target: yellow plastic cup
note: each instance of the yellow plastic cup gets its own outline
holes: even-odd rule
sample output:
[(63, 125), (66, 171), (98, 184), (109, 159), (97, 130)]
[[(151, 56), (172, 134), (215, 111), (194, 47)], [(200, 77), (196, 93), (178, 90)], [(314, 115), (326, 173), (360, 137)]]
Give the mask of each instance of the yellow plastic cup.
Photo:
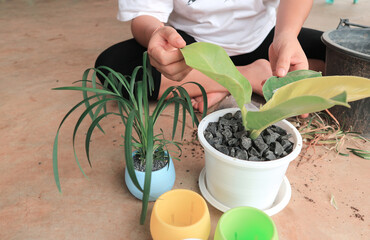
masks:
[(196, 239), (200, 239), (204, 240), (208, 239), (210, 232), (210, 216), (207, 204), (206, 203), (202, 196), (197, 193), (190, 190), (182, 189), (175, 189), (162, 194), (156, 201), (152, 211), (150, 223), (150, 229), (153, 240), (173, 240)]
[(238, 207), (230, 210), (224, 213), (219, 220), (216, 229), (214, 240), (278, 240), (278, 235), (276, 227), (274, 223), (270, 217), (265, 213), (261, 210), (251, 207)]

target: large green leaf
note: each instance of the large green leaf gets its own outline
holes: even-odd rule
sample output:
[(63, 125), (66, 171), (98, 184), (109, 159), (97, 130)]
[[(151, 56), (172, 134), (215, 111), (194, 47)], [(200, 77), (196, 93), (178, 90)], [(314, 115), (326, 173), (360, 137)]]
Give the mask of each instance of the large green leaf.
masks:
[(263, 106), (261, 108), (259, 112), (248, 112), (245, 117), (248, 125), (244, 126), (248, 129), (253, 130), (252, 137), (256, 137), (263, 129), (276, 122), (289, 117), (311, 112), (317, 112), (331, 107), (335, 105), (341, 105), (349, 107), (348, 102), (357, 100), (368, 97), (370, 96), (370, 80), (365, 78), (352, 76), (330, 76), (326, 77), (320, 77), (305, 79), (286, 85), (278, 89), (270, 100)]
[[(271, 109), (280, 104), (291, 99), (301, 96), (319, 96), (328, 99), (332, 98), (340, 94), (345, 91), (347, 94), (347, 101), (349, 102), (365, 98), (370, 96), (370, 79), (365, 78), (361, 77), (349, 76), (327, 76), (325, 77), (319, 77), (306, 79), (291, 83), (282, 87), (277, 90), (273, 96), (260, 110), (265, 111)], [(307, 113), (311, 111), (307, 111)]]
[(270, 100), (276, 90), (283, 86), (296, 81), (309, 78), (317, 77), (321, 77), (323, 75), (319, 72), (318, 72), (310, 70), (298, 70), (290, 72), (284, 77), (280, 78), (275, 76), (270, 77), (265, 83), (263, 86), (262, 91), (263, 89), (263, 95), (266, 101)]
[(368, 97), (370, 96), (370, 80), (362, 77), (346, 76), (332, 76), (322, 77), (320, 73), (308, 70), (300, 70), (289, 73), (286, 77), (282, 78), (271, 77), (266, 83), (263, 89), (265, 97), (268, 101), (258, 112), (248, 112), (244, 106), (251, 101), (251, 86), (245, 77), (238, 71), (229, 57), (223, 49), (217, 45), (206, 43), (195, 43), (185, 47), (181, 50), (187, 65), (201, 72), (227, 88), (234, 98), (242, 112), (243, 123), (247, 130), (253, 130), (254, 137), (265, 128), (274, 123), (285, 118), (305, 113), (320, 111), (335, 105), (341, 105), (349, 107), (347, 101), (353, 101)]
[(247, 120), (247, 129), (253, 130), (251, 136), (253, 138), (257, 137), (264, 129), (273, 124), (277, 122), (286, 118), (310, 112), (315, 112), (323, 110), (331, 107), (335, 105), (341, 105), (349, 107), (346, 96), (346, 92), (344, 92), (330, 99), (318, 96), (300, 96), (293, 98), (287, 100), (272, 108), (268, 109), (264, 111), (255, 111), (257, 112), (248, 111), (246, 116)]
[(187, 65), (201, 72), (214, 80), (226, 88), (233, 96), (241, 109), (245, 109), (243, 106), (251, 101), (252, 88), (249, 82), (237, 69), (223, 48), (214, 44), (202, 42), (198, 42), (185, 46), (181, 51)]

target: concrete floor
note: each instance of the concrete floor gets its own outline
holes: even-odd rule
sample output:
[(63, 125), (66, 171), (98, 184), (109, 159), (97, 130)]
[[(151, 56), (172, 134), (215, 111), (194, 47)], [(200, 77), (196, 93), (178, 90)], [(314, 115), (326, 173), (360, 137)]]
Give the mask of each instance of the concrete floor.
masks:
[[(83, 139), (87, 124), (83, 125), (77, 140), (77, 151), (89, 179), (84, 178), (75, 163), (71, 144), (72, 130), (77, 116), (67, 121), (61, 131), (59, 152), (61, 181), (63, 193), (59, 194), (54, 182), (52, 167), (52, 145), (57, 128), (64, 115), (82, 96), (76, 92), (55, 92), (51, 88), (69, 85), (80, 78), (85, 69), (93, 66), (96, 57), (106, 47), (130, 37), (129, 24), (118, 22), (116, 18), (117, 0), (62, 0), (20, 0), (16, 1), (0, 0), (0, 202), (0, 240), (47, 239), (150, 239), (149, 217), (144, 226), (139, 225), (141, 202), (130, 195), (123, 182), (124, 165), (121, 133), (123, 129), (119, 119), (109, 118), (102, 123), (106, 135), (97, 132), (93, 135), (91, 154), (94, 168), (89, 168), (84, 156)], [(366, 239), (370, 236), (369, 205), (369, 161), (353, 156), (343, 157), (320, 146), (301, 154), (301, 158), (290, 165), (287, 174), (292, 186), (292, 199), (284, 210), (273, 217), (281, 240), (306, 239)], [(340, 18), (347, 18), (356, 23), (370, 25), (370, 0), (361, 0), (354, 6), (351, 0), (336, 0), (333, 5), (327, 5), (324, 0), (316, 1), (311, 14), (305, 26), (326, 30), (336, 29)], [(177, 177), (174, 188), (185, 188), (200, 192), (197, 183), (199, 174), (204, 165), (202, 151), (192, 134), (195, 129), (188, 125), (186, 133), (181, 162), (175, 162)], [(212, 222), (211, 240), (221, 212), (209, 205)], [(171, 119), (171, 110), (168, 110), (156, 128), (164, 128)], [(370, 149), (370, 144), (352, 140), (347, 146), (361, 145), (362, 149)], [(337, 211), (330, 203), (330, 195), (335, 195), (338, 207)], [(149, 205), (149, 215), (153, 205)]]

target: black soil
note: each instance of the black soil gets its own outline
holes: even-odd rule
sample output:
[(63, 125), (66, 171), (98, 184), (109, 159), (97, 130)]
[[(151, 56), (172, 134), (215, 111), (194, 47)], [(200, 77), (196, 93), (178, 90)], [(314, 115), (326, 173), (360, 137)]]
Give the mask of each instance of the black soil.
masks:
[(278, 159), (284, 157), (293, 151), (293, 143), (288, 140), (290, 137), (285, 130), (275, 125), (273, 125), (265, 129), (256, 139), (252, 140), (250, 137), (250, 132), (246, 131), (242, 123), (241, 112), (237, 111), (235, 114), (229, 113), (219, 118), (218, 122), (210, 122), (205, 131), (204, 132), (204, 136), (210, 145), (219, 151), (229, 156), (243, 160), (256, 161), (268, 161)]

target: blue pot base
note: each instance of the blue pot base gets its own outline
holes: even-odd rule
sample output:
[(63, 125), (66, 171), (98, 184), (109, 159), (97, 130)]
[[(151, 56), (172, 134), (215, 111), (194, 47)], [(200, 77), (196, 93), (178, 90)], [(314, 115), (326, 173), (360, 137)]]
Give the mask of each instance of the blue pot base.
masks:
[[(152, 172), (150, 192), (149, 201), (154, 201), (161, 195), (166, 192), (171, 190), (174, 185), (176, 176), (175, 171), (174, 165), (171, 157), (168, 164), (163, 168), (156, 171)], [(138, 199), (142, 200), (143, 194), (133, 183), (128, 173), (127, 168), (125, 168), (125, 182), (128, 189), (131, 193), (133, 195)], [(138, 180), (139, 184), (142, 188), (144, 187), (145, 173), (135, 170), (135, 173)]]

